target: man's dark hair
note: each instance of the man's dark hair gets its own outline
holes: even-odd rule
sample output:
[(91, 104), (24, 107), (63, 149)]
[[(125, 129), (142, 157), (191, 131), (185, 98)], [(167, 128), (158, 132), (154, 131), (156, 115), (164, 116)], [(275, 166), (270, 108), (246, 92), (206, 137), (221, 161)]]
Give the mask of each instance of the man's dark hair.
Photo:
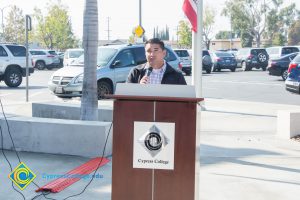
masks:
[(147, 40), (145, 43), (146, 46), (148, 43), (151, 44), (158, 44), (162, 50), (165, 50), (165, 46), (163, 41), (158, 38), (154, 38)]

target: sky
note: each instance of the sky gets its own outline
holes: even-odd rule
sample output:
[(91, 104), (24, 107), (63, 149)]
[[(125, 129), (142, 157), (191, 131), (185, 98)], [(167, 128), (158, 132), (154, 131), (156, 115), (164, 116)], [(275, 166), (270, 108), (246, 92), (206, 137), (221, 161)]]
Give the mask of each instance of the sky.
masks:
[[(110, 40), (117, 39), (128, 39), (131, 34), (133, 28), (139, 25), (139, 0), (98, 0), (99, 34), (99, 39), (104, 40), (108, 39), (108, 30), (110, 30)], [(170, 39), (176, 40), (176, 30), (179, 21), (186, 19), (182, 10), (182, 5), (184, 0), (141, 0), (142, 4), (142, 26), (145, 30), (145, 36), (152, 37), (154, 28), (165, 29), (166, 25), (169, 27)], [(62, 4), (67, 6), (71, 20), (74, 34), (81, 39), (82, 35), (83, 14), (84, 0), (61, 0)], [(57, 2), (57, 0), (0, 0), (0, 9), (8, 5), (15, 5), (22, 9), (24, 14), (32, 14), (35, 6), (43, 10), (43, 14), (46, 15), (46, 5), (50, 2)], [(216, 11), (216, 15), (214, 29), (214, 34), (221, 30), (230, 30), (230, 24), (228, 18), (220, 15), (221, 12), (224, 6), (225, 0), (204, 0), (204, 5), (211, 7)], [(285, 3), (296, 2), (298, 9), (300, 9), (300, 0), (284, 0)], [(5, 18), (10, 8), (6, 8), (3, 10), (4, 20), (5, 25)], [(109, 29), (108, 26), (108, 18), (109, 20)]]

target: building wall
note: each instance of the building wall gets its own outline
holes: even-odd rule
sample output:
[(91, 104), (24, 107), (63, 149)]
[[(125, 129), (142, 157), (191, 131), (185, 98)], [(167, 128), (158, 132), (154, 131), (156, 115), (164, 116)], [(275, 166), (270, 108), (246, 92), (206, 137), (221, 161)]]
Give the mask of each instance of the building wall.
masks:
[[(210, 46), (210, 50), (219, 50), (230, 49), (230, 40), (212, 40)], [(239, 39), (234, 39), (232, 40), (231, 49), (238, 49), (242, 48), (241, 44), (241, 40)]]

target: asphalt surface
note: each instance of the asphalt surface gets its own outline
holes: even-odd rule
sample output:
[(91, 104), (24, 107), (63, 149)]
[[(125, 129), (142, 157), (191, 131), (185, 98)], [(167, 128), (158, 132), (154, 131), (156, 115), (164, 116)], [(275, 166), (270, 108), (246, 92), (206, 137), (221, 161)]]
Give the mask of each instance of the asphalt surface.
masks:
[[(226, 99), (244, 101), (259, 102), (280, 104), (293, 105), (300, 105), (300, 95), (286, 91), (284, 82), (281, 77), (273, 76), (268, 75), (268, 71), (256, 70), (244, 72), (239, 69), (235, 72), (231, 72), (228, 70), (223, 70), (220, 72), (213, 72), (210, 74), (203, 73), (202, 82), (203, 94), (203, 98)], [(51, 94), (47, 86), (48, 81), (51, 75), (56, 69), (51, 70), (46, 70), (40, 71), (36, 70), (29, 78), (29, 101), (32, 102), (61, 101), (63, 101)], [(22, 101), (26, 101), (26, 82), (25, 79), (19, 88), (9, 88), (5, 86), (4, 82), (0, 82), (0, 98), (13, 101), (17, 100)], [(185, 76), (187, 83), (191, 85), (191, 76)]]

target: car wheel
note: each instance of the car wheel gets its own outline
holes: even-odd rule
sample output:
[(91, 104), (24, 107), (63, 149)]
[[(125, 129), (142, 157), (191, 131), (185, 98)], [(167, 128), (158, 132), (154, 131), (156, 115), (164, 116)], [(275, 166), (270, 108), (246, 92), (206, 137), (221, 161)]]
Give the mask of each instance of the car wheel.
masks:
[(210, 74), (211, 73), (211, 69), (212, 68), (208, 69), (205, 70), (207, 74)]
[(22, 82), (22, 76), (21, 71), (15, 68), (11, 68), (13, 69), (9, 69), (5, 74), (4, 80), (6, 85), (10, 87), (18, 87)]
[(259, 53), (258, 56), (258, 61), (261, 63), (263, 63), (267, 61), (267, 55), (263, 53)]
[(266, 71), (266, 67), (262, 67), (262, 70), (265, 71)]
[(105, 81), (100, 81), (99, 80), (97, 89), (98, 95), (98, 99), (101, 100), (99, 99), (104, 99), (105, 97), (105, 95), (110, 94), (114, 93), (113, 92), (112, 86), (107, 82)]
[(229, 69), (232, 71), (230, 72), (235, 72), (236, 71), (236, 67)]
[(250, 71), (251, 69), (251, 67), (248, 67), (245, 61), (243, 61), (242, 64), (242, 70), (245, 71)]
[(247, 71), (246, 64), (246, 62), (244, 60), (241, 64), (242, 68), (243, 71)]
[(208, 66), (212, 64), (212, 60), (210, 56), (206, 55), (204, 57), (203, 55), (202, 61), (203, 65)]
[(288, 70), (287, 69), (283, 71), (281, 77), (282, 75), (282, 79), (285, 81), (287, 79), (288, 75)]
[(215, 65), (212, 66), (212, 71), (215, 72), (217, 71), (217, 69)]
[(45, 68), (45, 63), (42, 61), (38, 61), (35, 66), (38, 70), (44, 70)]

